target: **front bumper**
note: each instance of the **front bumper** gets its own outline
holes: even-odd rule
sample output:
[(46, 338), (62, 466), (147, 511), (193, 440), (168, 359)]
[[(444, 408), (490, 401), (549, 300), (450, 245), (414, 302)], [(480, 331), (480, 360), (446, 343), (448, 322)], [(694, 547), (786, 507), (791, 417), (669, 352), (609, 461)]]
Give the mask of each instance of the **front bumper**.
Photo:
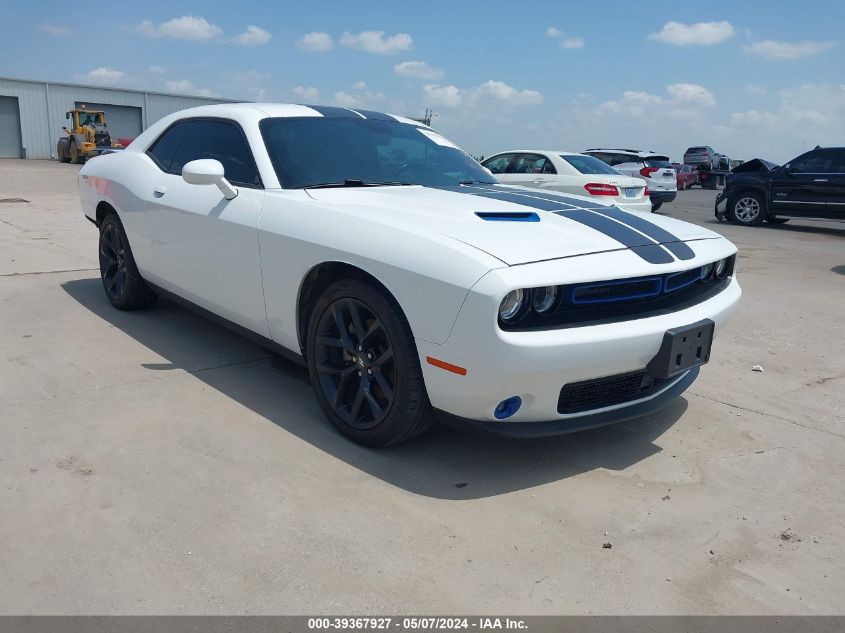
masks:
[(650, 198), (652, 202), (659, 202), (666, 203), (674, 201), (677, 195), (677, 191), (675, 190), (666, 191), (660, 190), (651, 190), (650, 193)]
[(516, 423), (508, 421), (490, 421), (474, 420), (448, 415), (442, 416), (445, 423), (456, 428), (467, 427), (502, 436), (518, 438), (534, 438), (565, 434), (601, 427), (656, 413), (667, 406), (687, 389), (699, 375), (700, 367), (695, 367), (678, 377), (663, 390), (652, 397), (630, 403), (620, 408), (545, 421)]
[(729, 196), (728, 189), (726, 188), (721, 191), (717, 196), (715, 200), (714, 207), (714, 214), (716, 219), (721, 222), (725, 219), (727, 211), (727, 204), (725, 210), (720, 211), (719, 207), (721, 203), (725, 201)]
[[(502, 277), (509, 284), (516, 280), (515, 287), (541, 286), (589, 270), (592, 257), (617, 270), (624, 269), (624, 251), (514, 267), (485, 276), (469, 293), (447, 341), (439, 345), (416, 339), (429, 397), (434, 407), (460, 419), (474, 421), (469, 424), (501, 433), (529, 436), (561, 433), (615, 422), (656, 410), (687, 388), (699, 373), (697, 369), (670, 381), (659, 391), (644, 398), (567, 414), (558, 412), (559, 398), (565, 385), (643, 370), (659, 351), (666, 331), (707, 319), (714, 320), (717, 335), (742, 294), (735, 276), (723, 291), (700, 303), (678, 311), (639, 319), (574, 327), (527, 331), (502, 331), (494, 318), (502, 295)], [(494, 411), (499, 403), (514, 396), (521, 397), (522, 407), (506, 421), (497, 420)], [(725, 240), (714, 240), (707, 257), (714, 260), (733, 253), (735, 249)], [(463, 376), (427, 363), (428, 356), (467, 369)]]

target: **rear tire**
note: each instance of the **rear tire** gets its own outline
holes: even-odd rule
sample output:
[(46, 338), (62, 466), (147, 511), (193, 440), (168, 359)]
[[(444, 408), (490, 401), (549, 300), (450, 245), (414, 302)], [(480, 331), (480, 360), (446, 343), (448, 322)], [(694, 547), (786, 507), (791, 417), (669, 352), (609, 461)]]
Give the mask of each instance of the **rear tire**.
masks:
[(751, 192), (742, 192), (731, 199), (728, 204), (728, 218), (735, 223), (747, 226), (759, 226), (766, 218), (766, 212), (764, 200), (759, 194)]
[(657, 202), (653, 202), (652, 205), (652, 212), (655, 212), (661, 208), (663, 203), (664, 202), (661, 201)]
[(155, 303), (157, 296), (147, 285), (139, 273), (126, 234), (116, 213), (110, 213), (102, 221), (100, 227), (99, 256), (101, 276), (105, 293), (110, 303), (118, 309), (127, 311), (145, 308)]
[(321, 409), (337, 430), (357, 443), (370, 446), (384, 446), (408, 440), (428, 430), (437, 419), (426, 392), (418, 354), (410, 326), (398, 305), (384, 290), (359, 280), (349, 279), (336, 282), (327, 288), (317, 301), (308, 326), (306, 353), (311, 382)]
[(68, 154), (68, 143), (60, 141), (57, 145), (57, 157), (60, 162), (65, 163), (69, 163), (71, 159)]

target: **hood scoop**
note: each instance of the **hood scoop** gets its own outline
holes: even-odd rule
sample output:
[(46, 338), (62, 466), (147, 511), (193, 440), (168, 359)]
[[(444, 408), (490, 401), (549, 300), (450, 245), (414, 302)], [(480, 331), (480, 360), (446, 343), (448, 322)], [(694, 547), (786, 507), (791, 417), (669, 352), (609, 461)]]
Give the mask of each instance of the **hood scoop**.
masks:
[(483, 220), (488, 221), (519, 222), (539, 222), (540, 218), (538, 214), (534, 212), (477, 212), (474, 214)]

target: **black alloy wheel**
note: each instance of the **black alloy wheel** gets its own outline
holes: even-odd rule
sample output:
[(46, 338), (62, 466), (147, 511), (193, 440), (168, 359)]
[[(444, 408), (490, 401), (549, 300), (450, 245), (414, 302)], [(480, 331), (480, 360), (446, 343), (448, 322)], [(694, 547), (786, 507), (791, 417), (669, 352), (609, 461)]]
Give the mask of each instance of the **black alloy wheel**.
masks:
[(317, 337), (315, 343), (315, 361), (321, 390), (335, 413), (346, 425), (359, 430), (373, 429), (385, 419), (394, 401), (396, 388), (396, 363), (390, 339), (381, 321), (367, 305), (353, 297), (335, 300), (323, 313), (317, 326)]
[(124, 297), (126, 290), (127, 273), (126, 266), (126, 247), (116, 222), (106, 222), (102, 228), (100, 239), (99, 256), (101, 276), (106, 293), (112, 302), (120, 302)]
[(364, 280), (347, 278), (336, 281), (324, 290), (317, 300), (308, 322), (305, 354), (314, 391), (322, 411), (337, 430), (354, 441), (367, 446), (384, 446), (405, 441), (424, 432), (436, 422), (436, 416), (426, 390), (416, 343), (407, 319), (395, 299), (382, 286)]
[(133, 310), (147, 307), (155, 303), (157, 296), (144, 281), (137, 268), (127, 236), (117, 214), (110, 213), (100, 222), (99, 257), (101, 279), (109, 302), (115, 307), (122, 310)]

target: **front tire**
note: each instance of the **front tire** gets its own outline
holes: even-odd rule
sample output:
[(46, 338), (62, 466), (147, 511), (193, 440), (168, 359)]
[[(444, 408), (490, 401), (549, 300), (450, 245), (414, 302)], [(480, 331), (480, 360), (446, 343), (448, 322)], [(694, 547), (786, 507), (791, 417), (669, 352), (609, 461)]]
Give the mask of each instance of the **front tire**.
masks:
[(728, 209), (728, 217), (735, 223), (747, 226), (759, 226), (766, 218), (766, 213), (764, 200), (759, 194), (751, 192), (744, 192), (737, 195), (729, 202)]
[(80, 154), (77, 145), (74, 143), (70, 143), (70, 161), (74, 164), (80, 164), (84, 163), (85, 158)]
[(110, 303), (118, 309), (128, 311), (147, 307), (155, 303), (157, 296), (147, 285), (138, 271), (126, 234), (116, 213), (111, 213), (102, 220), (100, 227), (99, 256), (101, 277), (106, 295)]
[(333, 283), (319, 298), (309, 321), (306, 352), (311, 381), (319, 404), (325, 415), (340, 432), (354, 441), (367, 446), (382, 446), (405, 441), (428, 430), (436, 419), (426, 391), (418, 354), (409, 324), (394, 300), (382, 289), (358, 280), (349, 279)]

